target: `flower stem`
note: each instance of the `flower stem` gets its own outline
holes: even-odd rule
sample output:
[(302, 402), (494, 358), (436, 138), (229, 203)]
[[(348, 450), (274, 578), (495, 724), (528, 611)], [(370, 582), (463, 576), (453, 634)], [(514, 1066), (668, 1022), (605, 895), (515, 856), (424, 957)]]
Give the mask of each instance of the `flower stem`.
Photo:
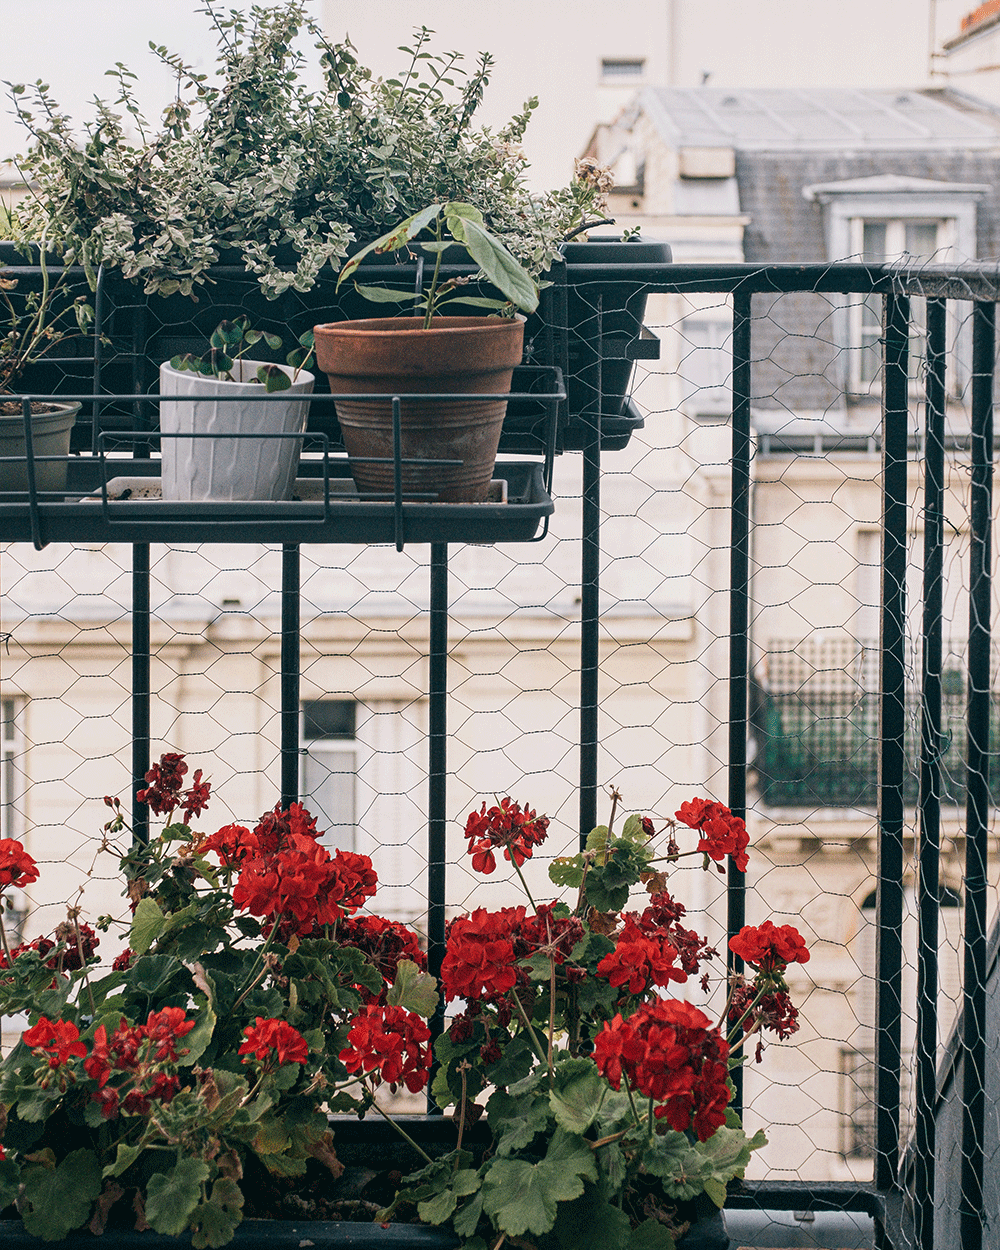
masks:
[(537, 905), (534, 900), (521, 869), (512, 853), (511, 855), (511, 861), (519, 878), (529, 902), (534, 910), (537, 912)]
[(527, 1014), (516, 993), (512, 991), (511, 996), (525, 1026), (528, 1032), (533, 1048), (541, 1062), (546, 1064), (551, 1079), (552, 1076), (552, 1066), (533, 1026)]
[(383, 1117), (387, 1122), (391, 1124), (398, 1134), (429, 1163), (435, 1162), (402, 1128), (396, 1119), (390, 1116), (379, 1106), (377, 1102), (373, 1101), (371, 1105), (375, 1111)]

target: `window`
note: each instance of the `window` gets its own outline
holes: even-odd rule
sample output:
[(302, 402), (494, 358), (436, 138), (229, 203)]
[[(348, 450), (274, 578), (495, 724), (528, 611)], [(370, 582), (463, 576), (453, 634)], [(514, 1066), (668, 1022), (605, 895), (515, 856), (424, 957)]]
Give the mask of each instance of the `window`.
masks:
[(624, 80), (633, 81), (642, 78), (644, 74), (645, 62), (643, 58), (603, 58), (601, 64), (601, 80), (616, 82)]
[(302, 709), (302, 742), (300, 789), (303, 803), (317, 819), (318, 827), (326, 832), (323, 841), (331, 851), (335, 848), (354, 851), (356, 839), (356, 777), (358, 762), (358, 745), (356, 740), (357, 706), (356, 701), (331, 699), (305, 702)]
[(700, 317), (687, 317), (682, 320), (678, 374), (683, 390), (682, 407), (690, 416), (719, 416), (730, 414), (732, 405), (731, 378), (732, 322)]
[(18, 706), (14, 698), (4, 698), (0, 703), (0, 741), (2, 745), (2, 757), (0, 761), (0, 837), (20, 839), (23, 835), (18, 760), (21, 751), (20, 730), (17, 718)]
[[(942, 251), (948, 247), (951, 231), (947, 220), (856, 219), (853, 224), (858, 253), (866, 261), (878, 264), (903, 259), (915, 263), (940, 261)], [(882, 296), (869, 296), (853, 308), (852, 347), (852, 390), (862, 392), (868, 391), (879, 376), (881, 367)], [(926, 300), (914, 296), (910, 304), (911, 327), (909, 350), (909, 370), (911, 381), (916, 382), (921, 376), (924, 358), (924, 337), (926, 325)]]

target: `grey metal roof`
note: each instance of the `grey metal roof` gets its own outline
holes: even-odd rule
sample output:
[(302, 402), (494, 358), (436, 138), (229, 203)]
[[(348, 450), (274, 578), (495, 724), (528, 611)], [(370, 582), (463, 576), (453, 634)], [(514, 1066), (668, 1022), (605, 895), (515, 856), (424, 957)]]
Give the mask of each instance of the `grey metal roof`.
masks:
[(732, 147), (738, 150), (815, 149), (914, 149), (995, 147), (1000, 137), (1000, 112), (988, 104), (952, 91), (823, 88), (799, 89), (697, 87), (693, 88), (648, 88), (642, 93), (639, 103), (654, 122), (666, 144), (676, 147)]

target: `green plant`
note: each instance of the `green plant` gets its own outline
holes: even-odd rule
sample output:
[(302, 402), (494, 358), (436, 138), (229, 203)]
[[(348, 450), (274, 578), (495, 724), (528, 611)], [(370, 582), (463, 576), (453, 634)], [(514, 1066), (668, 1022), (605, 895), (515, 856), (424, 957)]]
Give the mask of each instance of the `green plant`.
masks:
[[(276, 351), (282, 347), (282, 339), (278, 335), (250, 328), (249, 319), (244, 316), (233, 321), (223, 320), (211, 334), (208, 351), (200, 357), (188, 352), (174, 356), (169, 363), (174, 369), (236, 382), (231, 372), (237, 360), (241, 359), (248, 350), (263, 340), (269, 348)], [(306, 331), (299, 337), (299, 346), (286, 356), (287, 363), (295, 370), (291, 377), (277, 365), (269, 363), (259, 364), (254, 378), (270, 393), (289, 389), (299, 372), (312, 359), (314, 332)]]
[[(37, 261), (39, 272), (38, 284), (24, 285), (27, 280), (9, 270), (0, 270), (0, 412), (21, 412), (20, 404), (3, 400), (3, 395), (15, 392), (29, 366), (45, 358), (59, 345), (76, 338), (85, 337), (91, 332), (94, 318), (93, 308), (84, 295), (75, 294), (67, 268), (62, 265), (54, 279), (51, 272), (51, 262), (44, 245), (39, 249)], [(33, 259), (29, 254), (26, 263)]]
[[(338, 279), (337, 288), (357, 269), (367, 255), (397, 252), (412, 243), (435, 258), (430, 286), (424, 291), (410, 292), (353, 284), (360, 295), (374, 302), (412, 303), (415, 309), (424, 312), (423, 328), (430, 328), (432, 318), (448, 305), (460, 304), (497, 311), (514, 305), (529, 314), (538, 307), (538, 287), (527, 271), (500, 241), (486, 229), (482, 214), (473, 205), (457, 202), (433, 204), (412, 215), (389, 232), (360, 250), (345, 264)], [(465, 250), (489, 283), (505, 296), (505, 300), (461, 294), (469, 279), (463, 277), (440, 279), (442, 256), (451, 245)], [(419, 242), (419, 235), (428, 230), (434, 238)]]
[[(476, 206), (491, 231), (536, 275), (551, 265), (563, 237), (594, 215), (602, 192), (588, 176), (545, 195), (532, 195), (525, 185), (525, 159), (519, 144), (537, 101), (532, 100), (500, 130), (474, 129), (473, 120), (489, 81), (493, 60), (485, 53), (468, 75), (458, 53), (433, 54), (427, 28), (417, 30), (400, 76), (381, 80), (360, 64), (349, 41), (332, 45), (308, 16), (302, 0), (228, 13), (208, 0), (206, 10), (219, 39), (217, 82), (158, 45), (152, 51), (177, 77), (177, 98), (166, 107), (158, 130), (143, 119), (130, 88), (135, 75), (120, 64), (109, 72), (118, 90), (115, 100), (98, 103), (81, 145), (45, 83), (8, 85), (32, 146), (17, 163), (33, 193), (18, 209), (17, 231), (28, 240), (43, 235), (93, 276), (99, 264), (115, 267), (150, 293), (193, 295), (224, 253), (235, 252), (272, 299), (287, 289), (308, 290), (325, 264), (337, 265), (353, 240), (369, 240), (429, 203), (459, 201)], [(323, 84), (313, 91), (302, 82), (304, 59), (295, 42), (302, 31), (314, 37)], [(137, 143), (128, 137), (123, 119), (140, 134)]]

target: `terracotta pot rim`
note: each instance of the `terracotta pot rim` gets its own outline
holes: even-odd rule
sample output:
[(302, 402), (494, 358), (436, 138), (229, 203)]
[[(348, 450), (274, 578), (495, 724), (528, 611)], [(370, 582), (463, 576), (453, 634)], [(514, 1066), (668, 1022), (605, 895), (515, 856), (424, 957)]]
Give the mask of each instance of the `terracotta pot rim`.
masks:
[(321, 324), (314, 326), (314, 333), (339, 334), (351, 334), (364, 333), (389, 337), (399, 333), (422, 334), (437, 336), (447, 336), (484, 331), (492, 333), (499, 329), (510, 329), (524, 323), (527, 319), (521, 314), (516, 314), (514, 318), (443, 316), (434, 318), (432, 326), (425, 330), (418, 318), (368, 318)]

